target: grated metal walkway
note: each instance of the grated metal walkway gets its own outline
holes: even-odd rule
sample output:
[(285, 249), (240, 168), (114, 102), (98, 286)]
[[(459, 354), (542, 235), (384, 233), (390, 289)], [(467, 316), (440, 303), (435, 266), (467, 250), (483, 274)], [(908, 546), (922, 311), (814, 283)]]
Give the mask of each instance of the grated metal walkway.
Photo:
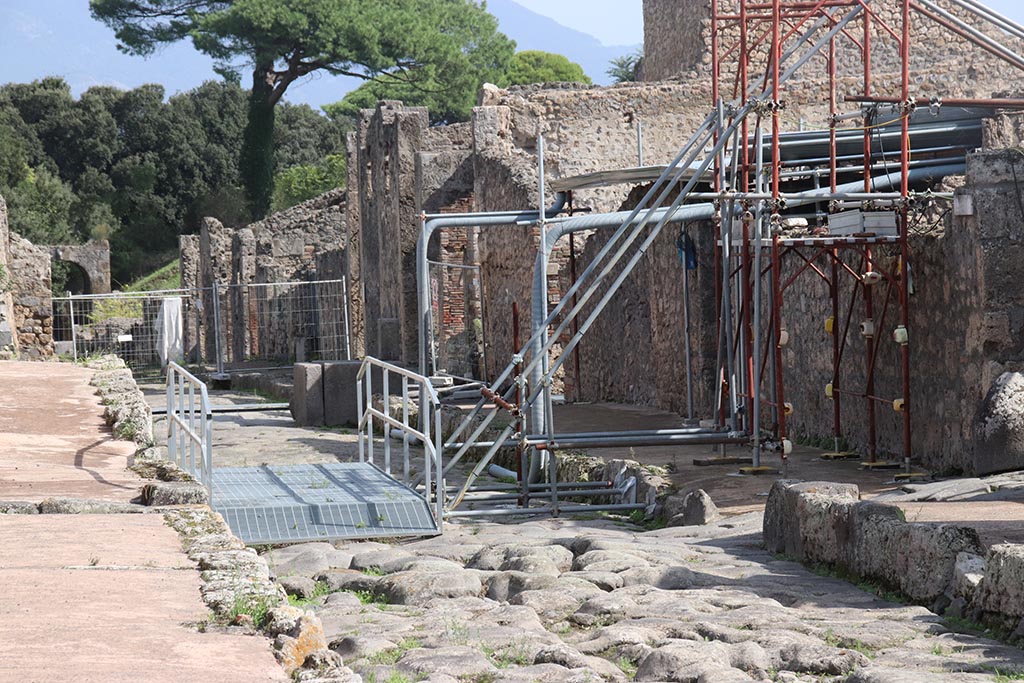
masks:
[(368, 463), (332, 463), (228, 468), (218, 468), (214, 471), (213, 506), (223, 517), (234, 533), (247, 543), (280, 543), (319, 540), (397, 536), (436, 535), (440, 533), (426, 502), (412, 490)]

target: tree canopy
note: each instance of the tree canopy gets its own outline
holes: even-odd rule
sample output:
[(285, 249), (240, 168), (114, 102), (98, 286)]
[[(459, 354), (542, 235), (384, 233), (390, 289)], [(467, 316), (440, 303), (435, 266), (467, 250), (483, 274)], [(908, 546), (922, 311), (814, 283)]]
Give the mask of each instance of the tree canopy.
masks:
[(197, 49), (216, 59), (220, 72), (238, 77), (243, 68), (251, 73), (252, 81), (240, 163), (243, 184), (248, 194), (254, 218), (263, 216), (271, 205), (274, 171), (273, 136), (275, 107), (293, 82), (316, 71), (359, 77), (368, 81), (394, 84), (428, 93), (469, 93), (490, 76), (504, 73), (515, 47), (513, 42), (497, 31), (497, 20), (473, 0), (205, 0), (90, 0), (92, 15), (114, 29), (124, 51), (148, 57), (161, 45), (189, 38)]
[(340, 101), (323, 107), (330, 117), (337, 120), (355, 118), (361, 109), (373, 108), (379, 100), (399, 100), (409, 106), (423, 106), (429, 108), (431, 123), (449, 123), (468, 120), (476, 99), (478, 88), (485, 82), (492, 82), (503, 87), (548, 82), (577, 82), (592, 84), (591, 79), (586, 75), (581, 66), (562, 55), (540, 51), (523, 51), (514, 54), (502, 74), (485, 74), (470, 88), (458, 91), (415, 87), (399, 81), (380, 79), (367, 82), (349, 93)]
[(643, 58), (643, 52), (641, 48), (631, 53), (612, 59), (606, 72), (616, 83), (627, 82), (631, 82), (639, 80), (639, 71)]
[[(94, 238), (111, 240), (113, 278), (123, 283), (163, 263), (177, 251), (177, 235), (197, 229), (203, 216), (215, 216), (230, 225), (243, 225), (249, 218), (241, 189), (238, 152), (246, 120), (246, 94), (238, 85), (213, 81), (165, 100), (163, 87), (150, 84), (126, 91), (108, 87), (89, 88), (76, 101), (67, 83), (56, 77), (30, 83), (0, 85), (0, 193), (9, 203), (11, 228), (39, 244), (72, 243)], [(308, 107), (280, 104), (280, 120), (273, 143), (277, 156), (290, 167), (316, 166), (344, 151), (341, 126)], [(323, 185), (345, 180), (336, 173), (305, 186), (307, 192), (329, 189)], [(301, 187), (289, 198), (302, 202)]]
[(516, 53), (512, 60), (503, 83), (509, 85), (523, 85), (535, 83), (566, 82), (593, 83), (580, 65), (559, 54), (541, 51), (530, 50)]

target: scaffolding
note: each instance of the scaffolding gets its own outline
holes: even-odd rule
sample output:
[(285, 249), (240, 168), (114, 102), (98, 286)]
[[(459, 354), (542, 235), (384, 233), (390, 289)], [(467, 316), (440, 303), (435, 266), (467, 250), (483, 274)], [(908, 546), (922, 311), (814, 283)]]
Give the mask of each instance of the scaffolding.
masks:
[[(833, 312), (825, 326), (832, 339), (832, 379), (825, 391), (833, 401), (833, 429), (837, 453), (843, 433), (843, 399), (864, 402), (868, 426), (867, 466), (880, 465), (876, 442), (877, 408), (886, 403), (902, 421), (902, 464), (909, 469), (913, 454), (911, 432), (910, 294), (912, 289), (910, 236), (913, 224), (931, 202), (952, 200), (952, 195), (931, 190), (937, 180), (964, 172), (966, 151), (980, 145), (980, 118), (996, 108), (1024, 108), (1022, 100), (917, 98), (911, 95), (912, 20), (923, 18), (1022, 70), (1024, 58), (976, 27), (981, 25), (1024, 39), (1024, 28), (971, 0), (947, 0), (972, 19), (969, 24), (929, 0), (792, 0), (713, 0), (710, 32), (713, 106), (703, 121), (630, 212), (562, 216), (572, 192), (559, 192), (554, 205), (546, 208), (542, 137), (538, 141), (538, 209), (519, 212), (424, 216), (418, 251), (421, 374), (432, 366), (425, 332), (431, 329), (426, 247), (435, 230), (536, 225), (541, 233), (533, 289), (533, 331), (440, 449), (446, 474), (472, 449), (484, 450), (462, 488), (448, 499), (447, 510), (457, 507), (501, 447), (515, 447), (532, 455), (519, 473), (520, 501), (529, 499), (531, 487), (553, 469), (547, 455), (562, 446), (750, 443), (753, 472), (761, 471), (763, 452), (777, 452), (784, 467), (791, 451), (783, 352), (789, 339), (783, 316), (788, 288), (806, 273), (814, 274), (827, 284)], [(715, 232), (716, 306), (719, 314), (715, 426), (617, 433), (558, 434), (552, 418), (552, 380), (664, 228), (671, 223), (711, 225)], [(822, 132), (784, 131), (783, 114), (788, 83), (812, 60), (827, 67), (828, 127)], [(611, 230), (608, 240), (549, 311), (546, 274), (550, 251), (561, 237), (585, 230)], [(880, 342), (888, 334), (899, 348), (899, 396), (876, 396)], [(855, 308), (863, 310), (859, 326), (864, 341), (863, 386), (844, 385), (841, 380)], [(885, 41), (899, 55), (897, 92), (888, 92), (871, 71), (875, 39)], [(839, 44), (857, 57), (861, 92), (841, 98), (857, 111), (841, 112), (837, 73)], [(812, 233), (793, 238), (784, 228), (805, 220)], [(559, 511), (553, 476), (548, 475), (552, 490), (550, 511)], [(502, 412), (511, 418), (505, 426), (488, 430)]]

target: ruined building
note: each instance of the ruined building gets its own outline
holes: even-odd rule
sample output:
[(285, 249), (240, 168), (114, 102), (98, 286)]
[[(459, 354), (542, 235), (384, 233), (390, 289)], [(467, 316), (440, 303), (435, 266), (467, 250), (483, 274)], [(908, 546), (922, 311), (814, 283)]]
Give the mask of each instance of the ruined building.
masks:
[[(668, 163), (711, 109), (713, 90), (709, 4), (699, 0), (644, 0), (645, 50), (641, 82), (599, 88), (570, 84), (482, 89), (471, 122), (431, 128), (426, 110), (388, 101), (364, 112), (348, 141), (348, 194), (335, 196), (328, 223), (292, 240), (275, 227), (262, 248), (267, 265), (288, 254), (307, 272), (345, 274), (348, 283), (354, 351), (415, 366), (419, 353), (415, 256), (422, 214), (534, 210), (555, 201), (555, 191), (571, 193), (571, 211), (605, 212), (631, 208), (656, 174), (642, 169)], [(957, 209), (946, 206), (929, 215), (929, 229), (912, 238), (913, 291), (910, 315), (914, 455), (925, 467), (942, 472), (987, 472), (1024, 465), (1024, 450), (993, 446), (982, 425), (987, 395), (1003, 373), (1020, 370), (1024, 356), (1020, 294), (1019, 227), (1024, 219), (1018, 197), (1020, 117), (1013, 109), (988, 108), (973, 136), (965, 173), (936, 188), (958, 193)], [(679, 226), (663, 231), (567, 363), (556, 387), (570, 400), (628, 402), (685, 413), (691, 400), (697, 417), (712, 417), (719, 390), (716, 375), (715, 231), (707, 220), (684, 228), (695, 242), (697, 267), (689, 279), (692, 397), (688, 396), (684, 355), (683, 269), (678, 248)], [(513, 339), (530, 337), (531, 282), (540, 233), (526, 224), (499, 230), (441, 230), (430, 245), (433, 370), (491, 380), (513, 355)], [(796, 436), (830, 436), (834, 402), (825, 389), (832, 381), (830, 292), (819, 280), (803, 277), (788, 289), (781, 323), (789, 339), (780, 356), (788, 381), (789, 425)], [(1019, 71), (956, 34), (914, 18), (911, 89), (917, 98), (984, 98), (1002, 94), (1019, 79)], [(261, 249), (245, 232), (226, 236), (211, 222), (200, 239), (183, 239), (187, 263), (207, 263), (196, 272), (217, 269), (226, 281), (260, 277)], [(830, 78), (826, 63), (812, 60), (786, 87), (780, 119), (790, 130), (828, 130), (831, 106), (821, 84)], [(553, 306), (604, 244), (604, 234), (581, 232), (559, 241), (546, 271), (548, 303)], [(885, 34), (883, 19), (897, 20), (894, 3), (876, 3), (871, 67), (879, 91), (899, 89), (899, 52)], [(858, 105), (842, 101), (861, 94), (860, 50), (848, 41), (837, 43), (835, 78), (838, 108), (854, 112)], [(899, 397), (899, 345), (880, 340), (872, 354), (877, 396)], [(899, 409), (879, 407), (872, 440), (881, 454), (899, 454), (902, 430)], [(843, 437), (853, 449), (865, 449), (870, 425), (862, 401), (845, 400)], [(865, 381), (865, 366), (849, 362), (836, 381), (849, 387)], [(538, 196), (538, 138), (544, 139), (545, 198)], [(865, 358), (864, 339), (854, 333), (848, 340), (851, 356)], [(512, 330), (513, 306), (518, 307), (520, 328)], [(865, 30), (857, 18), (850, 32)], [(1019, 41), (1005, 40), (1020, 53)]]

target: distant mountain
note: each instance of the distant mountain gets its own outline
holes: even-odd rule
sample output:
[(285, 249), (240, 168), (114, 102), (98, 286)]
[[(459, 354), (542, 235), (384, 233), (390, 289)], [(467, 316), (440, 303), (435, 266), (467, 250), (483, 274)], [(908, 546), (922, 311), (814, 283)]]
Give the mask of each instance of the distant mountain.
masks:
[(499, 20), (499, 29), (517, 42), (517, 50), (540, 50), (561, 54), (580, 65), (588, 76), (597, 84), (607, 85), (612, 81), (606, 74), (610, 60), (637, 50), (641, 45), (606, 46), (590, 35), (565, 26), (552, 19), (536, 13), (511, 0), (487, 0), (487, 10)]

